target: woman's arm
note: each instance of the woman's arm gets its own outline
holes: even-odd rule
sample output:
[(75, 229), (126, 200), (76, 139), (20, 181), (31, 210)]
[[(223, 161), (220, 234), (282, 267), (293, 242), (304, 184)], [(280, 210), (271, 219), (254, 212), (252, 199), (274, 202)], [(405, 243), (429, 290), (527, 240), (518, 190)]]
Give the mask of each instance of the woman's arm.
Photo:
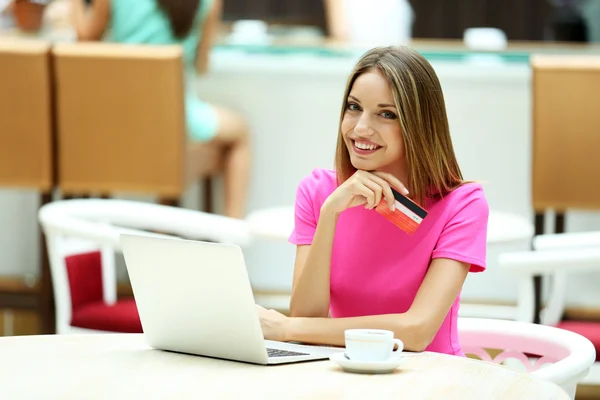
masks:
[(312, 244), (297, 247), (290, 307), (291, 317), (327, 317), (329, 313), (330, 297), (330, 266), (335, 230), (338, 218), (337, 214), (328, 212), (324, 207), (321, 212)]
[(349, 36), (348, 31), (348, 25), (346, 17), (344, 5), (341, 0), (324, 0), (324, 7), (328, 29), (329, 37), (335, 40), (347, 40)]
[(110, 21), (110, 0), (93, 0), (89, 7), (84, 0), (72, 0), (71, 3), (73, 25), (76, 31), (78, 40), (83, 41), (90, 41), (101, 40)]
[[(343, 346), (345, 342), (344, 333), (346, 329), (366, 328), (373, 329), (384, 329), (393, 331), (396, 337), (402, 340), (406, 349), (410, 351), (423, 351), (433, 340), (453, 304), (460, 292), (468, 273), (470, 265), (450, 259), (439, 258), (432, 261), (430, 267), (411, 307), (406, 313), (347, 318), (287, 318), (281, 321), (284, 325), (281, 330), (283, 336), (279, 340), (339, 346)], [(268, 328), (279, 329), (269, 324)]]
[(213, 4), (210, 11), (200, 29), (200, 33), (201, 37), (198, 46), (196, 56), (196, 69), (197, 73), (202, 74), (206, 72), (208, 68), (210, 51), (213, 45), (220, 26), (222, 11), (222, 0), (214, 0)]

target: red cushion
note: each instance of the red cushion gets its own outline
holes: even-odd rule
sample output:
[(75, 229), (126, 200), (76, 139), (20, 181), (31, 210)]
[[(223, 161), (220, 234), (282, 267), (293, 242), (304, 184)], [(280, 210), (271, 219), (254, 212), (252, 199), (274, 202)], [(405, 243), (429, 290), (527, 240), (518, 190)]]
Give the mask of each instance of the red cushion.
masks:
[(136, 305), (134, 299), (124, 299), (111, 306), (106, 305), (102, 301), (93, 303), (89, 303), (74, 310), (72, 315), (71, 326), (88, 329), (127, 333), (143, 333), (143, 332)]
[(72, 255), (65, 258), (67, 272), (70, 290), (72, 309), (74, 310), (81, 306), (91, 303), (102, 301), (103, 297), (102, 270), (101, 251), (90, 252)]
[(573, 332), (577, 333), (585, 337), (592, 342), (596, 350), (596, 361), (600, 361), (600, 322), (590, 321), (570, 321), (561, 321), (556, 327), (567, 330)]

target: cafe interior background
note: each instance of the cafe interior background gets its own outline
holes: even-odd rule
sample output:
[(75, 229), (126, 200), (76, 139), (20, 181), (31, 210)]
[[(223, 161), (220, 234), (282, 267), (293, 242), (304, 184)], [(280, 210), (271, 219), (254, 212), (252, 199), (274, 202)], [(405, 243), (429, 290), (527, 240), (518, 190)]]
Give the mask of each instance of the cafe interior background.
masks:
[[(341, 1), (356, 9), (347, 15), (349, 30), (345, 33), (336, 32), (323, 0), (224, 0), (223, 19), (218, 38), (211, 51), (208, 72), (198, 78), (197, 91), (202, 99), (234, 109), (247, 119), (252, 135), (252, 162), (247, 214), (293, 204), (298, 181), (316, 167), (332, 167), (340, 105), (346, 77), (360, 54), (372, 44), (406, 44), (419, 50), (433, 64), (443, 86), (455, 149), (465, 178), (482, 181), (490, 208), (530, 224), (534, 235), (559, 231), (571, 233), (600, 231), (600, 199), (597, 176), (600, 123), (597, 95), (600, 91), (600, 0), (569, 1), (565, 0), (412, 0), (409, 4), (399, 0)], [(3, 179), (0, 196), (0, 336), (51, 333), (53, 323), (43, 324), (40, 309), (52, 310), (51, 295), (40, 302), (38, 294), (44, 291), (40, 278), (45, 256), (37, 213), (41, 204), (39, 190)], [(75, 39), (69, 20), (69, 1), (0, 1), (0, 41), (46, 39), (58, 42)], [(510, 308), (519, 301), (518, 276), (497, 266), (502, 253), (531, 249), (530, 237), (505, 243), (489, 244), (487, 272), (468, 277), (462, 295), (462, 303), (473, 306), (479, 315), (504, 317)], [(248, 270), (257, 301), (284, 311), (291, 283), (294, 247), (279, 238), (258, 237), (244, 249)], [(538, 96), (546, 98), (552, 89), (535, 86), (534, 58), (539, 55), (559, 55), (567, 67), (572, 59), (592, 85), (555, 85), (565, 94), (556, 94), (555, 110), (535, 106)], [(596, 273), (568, 276), (564, 298), (564, 319), (600, 321), (600, 264)], [(551, 173), (553, 192), (563, 195), (554, 205), (550, 200), (536, 204), (536, 181)], [(180, 207), (203, 209), (202, 183), (194, 183), (184, 194)], [(0, 153), (5, 155), (16, 133), (7, 131), (2, 123), (8, 111), (0, 107)], [(152, 193), (116, 192), (108, 194), (113, 198), (150, 202), (158, 200)], [(117, 257), (119, 296), (131, 296), (123, 260)], [(222, 212), (222, 180), (216, 175), (212, 200), (215, 212)], [(552, 168), (540, 171), (535, 163), (545, 158), (552, 158)], [(569, 204), (568, 193), (576, 193), (580, 197)], [(547, 280), (541, 282), (541, 294), (546, 294)], [(60, 192), (52, 188), (54, 199), (60, 198)], [(561, 125), (560, 118), (577, 122)], [(0, 76), (0, 86), (11, 76)], [(9, 177), (13, 171), (6, 170), (0, 175)], [(598, 389), (590, 398), (600, 398)]]

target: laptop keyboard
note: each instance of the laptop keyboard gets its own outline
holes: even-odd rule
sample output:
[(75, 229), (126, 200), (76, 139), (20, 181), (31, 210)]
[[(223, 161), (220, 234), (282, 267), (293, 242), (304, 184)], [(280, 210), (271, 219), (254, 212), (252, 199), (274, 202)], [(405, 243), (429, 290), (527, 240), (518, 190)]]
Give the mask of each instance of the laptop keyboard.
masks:
[(294, 352), (295, 351), (283, 350), (279, 349), (267, 348), (267, 352), (269, 357), (273, 357), (294, 356), (302, 356), (309, 355), (308, 353)]

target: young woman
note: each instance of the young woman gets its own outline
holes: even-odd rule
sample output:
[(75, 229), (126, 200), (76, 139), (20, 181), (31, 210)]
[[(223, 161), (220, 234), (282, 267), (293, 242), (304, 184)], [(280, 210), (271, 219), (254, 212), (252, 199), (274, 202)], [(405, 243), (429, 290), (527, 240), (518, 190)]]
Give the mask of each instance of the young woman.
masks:
[(208, 64), (208, 58), (214, 35), (220, 21), (221, 0), (71, 0), (73, 22), (79, 40), (85, 41), (104, 40), (125, 43), (152, 44), (181, 44), (184, 51), (185, 73), (187, 78), (186, 103), (186, 116), (189, 135), (192, 142), (201, 142), (220, 147), (226, 152), (225, 163), (225, 214), (232, 217), (240, 218), (244, 216), (250, 166), (250, 147), (248, 127), (244, 119), (235, 112), (203, 102), (196, 97), (193, 78), (197, 72), (205, 72)]
[[(394, 331), (407, 350), (418, 351), (427, 350), (463, 356), (456, 331), (460, 291), (469, 271), (478, 272), (485, 270), (488, 205), (480, 184), (464, 182), (453, 149), (441, 86), (431, 65), (417, 52), (407, 48), (374, 48), (362, 57), (349, 78), (343, 102), (336, 154), (336, 171), (317, 169), (301, 181), (297, 191), (295, 210), (295, 228), (289, 240), (297, 246), (291, 302), (291, 317), (257, 307), (266, 339), (344, 346), (344, 330), (354, 328), (386, 329)], [(383, 200), (391, 209), (394, 204), (392, 187), (424, 207), (429, 213), (416, 231), (410, 236), (373, 209)]]

